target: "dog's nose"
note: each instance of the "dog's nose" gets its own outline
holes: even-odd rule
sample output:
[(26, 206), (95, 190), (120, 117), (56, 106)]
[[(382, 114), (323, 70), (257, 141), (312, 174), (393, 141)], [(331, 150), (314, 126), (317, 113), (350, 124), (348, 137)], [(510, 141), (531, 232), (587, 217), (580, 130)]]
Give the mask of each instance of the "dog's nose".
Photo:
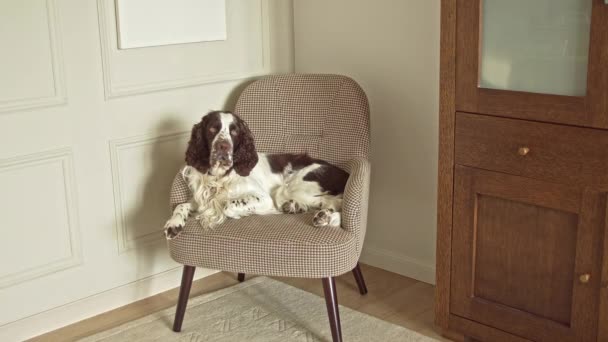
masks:
[(225, 141), (222, 141), (218, 142), (218, 149), (222, 152), (227, 152), (230, 150), (231, 146), (231, 145), (229, 142)]

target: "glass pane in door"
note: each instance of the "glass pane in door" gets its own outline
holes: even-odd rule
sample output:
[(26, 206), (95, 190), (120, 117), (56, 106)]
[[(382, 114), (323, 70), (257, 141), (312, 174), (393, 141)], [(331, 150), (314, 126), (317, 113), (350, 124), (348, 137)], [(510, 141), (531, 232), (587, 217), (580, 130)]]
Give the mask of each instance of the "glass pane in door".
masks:
[(482, 0), (481, 52), (479, 87), (486, 88), (575, 96), (584, 96), (586, 92), (588, 57), (592, 0)]

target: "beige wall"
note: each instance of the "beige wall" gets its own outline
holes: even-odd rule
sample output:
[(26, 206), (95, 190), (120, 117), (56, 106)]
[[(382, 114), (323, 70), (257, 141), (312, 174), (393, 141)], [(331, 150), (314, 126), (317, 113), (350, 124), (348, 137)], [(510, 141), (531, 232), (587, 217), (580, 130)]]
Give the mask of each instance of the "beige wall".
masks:
[[(161, 229), (169, 213), (168, 192), (173, 176), (183, 162), (183, 155), (190, 128), (209, 109), (231, 108), (246, 79), (264, 74), (293, 71), (292, 0), (227, 0), (228, 41), (117, 50), (114, 0), (0, 0), (0, 199), (2, 245), (0, 253), (0, 341), (18, 341), (180, 285), (181, 266), (169, 259)], [(197, 269), (197, 277), (209, 275), (211, 270)]]
[(363, 256), (365, 262), (429, 282), (434, 282), (436, 223), (436, 189), (438, 128), (439, 29), (440, 0), (294, 0), (295, 63), (297, 72), (322, 72), (346, 74), (360, 82), (369, 97), (372, 113), (372, 162), (373, 168), (371, 202), (368, 230)]

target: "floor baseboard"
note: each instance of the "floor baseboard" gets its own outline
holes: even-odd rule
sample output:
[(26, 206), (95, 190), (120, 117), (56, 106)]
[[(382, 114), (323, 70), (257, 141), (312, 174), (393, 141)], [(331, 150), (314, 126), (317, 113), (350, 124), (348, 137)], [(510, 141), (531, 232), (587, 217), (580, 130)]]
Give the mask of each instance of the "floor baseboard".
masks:
[[(174, 288), (180, 286), (182, 267), (177, 267), (167, 271), (144, 278), (64, 305), (12, 322), (0, 327), (0, 341), (22, 341), (97, 315)], [(198, 268), (194, 279), (204, 278), (218, 272), (213, 270)]]
[(364, 246), (360, 260), (364, 263), (412, 278), (430, 284), (435, 284), (435, 265), (429, 265), (421, 261), (402, 254), (373, 246)]

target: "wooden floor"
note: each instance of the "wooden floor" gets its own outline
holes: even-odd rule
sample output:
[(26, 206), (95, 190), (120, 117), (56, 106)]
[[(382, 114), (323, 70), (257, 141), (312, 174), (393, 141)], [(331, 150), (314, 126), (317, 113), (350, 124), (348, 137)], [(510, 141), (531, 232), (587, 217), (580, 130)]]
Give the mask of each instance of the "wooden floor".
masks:
[[(336, 280), (339, 304), (407, 328), (442, 341), (448, 341), (440, 336), (438, 330), (433, 323), (433, 300), (434, 286), (424, 283), (377, 268), (362, 264), (361, 268), (369, 291), (364, 297), (359, 294), (352, 273), (343, 275)], [(176, 304), (179, 289), (174, 289), (79, 322), (52, 332), (37, 337), (29, 341), (70, 341), (102, 331), (166, 308)], [(192, 284), (191, 297), (210, 292), (233, 285), (237, 283), (235, 274), (222, 272), (199, 280)], [(317, 295), (323, 296), (321, 281), (317, 279), (283, 278), (273, 278)]]

